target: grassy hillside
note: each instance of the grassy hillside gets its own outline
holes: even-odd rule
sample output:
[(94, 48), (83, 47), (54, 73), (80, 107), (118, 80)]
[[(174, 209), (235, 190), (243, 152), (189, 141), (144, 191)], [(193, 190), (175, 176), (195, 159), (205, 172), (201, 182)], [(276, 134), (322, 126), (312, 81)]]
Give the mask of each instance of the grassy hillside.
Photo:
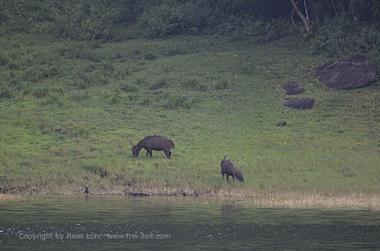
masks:
[[(10, 192), (28, 191), (58, 193), (81, 192), (86, 184), (96, 192), (141, 189), (159, 192), (180, 191), (221, 191), (233, 188), (237, 191), (287, 191), (380, 192), (380, 95), (378, 82), (367, 88), (349, 91), (332, 91), (325, 88), (314, 78), (312, 68), (328, 59), (307, 52), (302, 42), (285, 39), (264, 45), (258, 45), (249, 40), (236, 42), (226, 37), (187, 37), (162, 40), (133, 40), (111, 43), (66, 41), (29, 34), (3, 34), (0, 38), (0, 172), (1, 189)], [(153, 159), (147, 159), (143, 150), (138, 160), (132, 157), (130, 141), (136, 142), (146, 135), (159, 134), (173, 139), (176, 144), (172, 160), (165, 160), (163, 152), (153, 152)], [(307, 89), (303, 96), (316, 98), (316, 104), (313, 110), (302, 111), (285, 109), (281, 104), (285, 97), (279, 86), (290, 78), (299, 82)], [(220, 161), (226, 153), (245, 174), (245, 183), (228, 184), (220, 177)], [(277, 128), (276, 123), (284, 118), (289, 125)]]

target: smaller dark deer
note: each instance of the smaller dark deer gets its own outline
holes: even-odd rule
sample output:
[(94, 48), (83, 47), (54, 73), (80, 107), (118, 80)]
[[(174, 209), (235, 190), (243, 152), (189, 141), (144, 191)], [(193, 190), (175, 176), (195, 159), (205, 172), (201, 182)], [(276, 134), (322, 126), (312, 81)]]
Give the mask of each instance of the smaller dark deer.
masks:
[(234, 182), (235, 178), (241, 182), (245, 182), (244, 181), (243, 173), (235, 168), (233, 163), (230, 159), (226, 159), (227, 156), (224, 156), (223, 160), (221, 162), (221, 173), (224, 179), (225, 174), (226, 176), (227, 181), (229, 181), (229, 176), (232, 176)]
[(146, 155), (152, 158), (152, 150), (160, 151), (164, 151), (165, 154), (168, 159), (172, 158), (171, 157), (171, 148), (175, 148), (175, 145), (173, 141), (164, 137), (160, 136), (147, 136), (135, 145), (132, 148), (132, 153), (134, 157), (138, 157), (139, 153), (143, 147), (146, 151)]

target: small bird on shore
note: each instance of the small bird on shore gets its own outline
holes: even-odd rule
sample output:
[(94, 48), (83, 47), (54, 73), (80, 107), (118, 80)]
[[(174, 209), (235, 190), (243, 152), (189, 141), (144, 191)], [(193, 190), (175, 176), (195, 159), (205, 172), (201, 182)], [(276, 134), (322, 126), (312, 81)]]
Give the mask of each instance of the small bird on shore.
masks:
[(90, 192), (87, 186), (85, 186), (85, 191), (84, 192), (85, 196), (87, 196), (91, 193)]

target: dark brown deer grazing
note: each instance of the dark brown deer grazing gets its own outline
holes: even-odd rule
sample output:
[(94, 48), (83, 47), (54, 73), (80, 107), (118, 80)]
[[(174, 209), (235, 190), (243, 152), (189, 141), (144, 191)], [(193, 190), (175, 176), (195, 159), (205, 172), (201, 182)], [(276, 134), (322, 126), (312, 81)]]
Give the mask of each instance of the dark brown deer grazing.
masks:
[(227, 181), (229, 181), (229, 176), (232, 176), (234, 182), (235, 178), (241, 182), (245, 182), (244, 181), (243, 173), (235, 168), (233, 163), (230, 159), (226, 159), (227, 156), (224, 156), (223, 160), (221, 162), (221, 173), (224, 179), (225, 174), (226, 176)]
[(175, 148), (175, 145), (173, 141), (164, 137), (160, 136), (147, 136), (135, 145), (132, 148), (132, 153), (134, 157), (138, 157), (139, 153), (143, 147), (146, 151), (146, 155), (152, 158), (152, 150), (160, 151), (164, 151), (165, 154), (168, 159), (172, 158), (171, 157), (171, 148)]

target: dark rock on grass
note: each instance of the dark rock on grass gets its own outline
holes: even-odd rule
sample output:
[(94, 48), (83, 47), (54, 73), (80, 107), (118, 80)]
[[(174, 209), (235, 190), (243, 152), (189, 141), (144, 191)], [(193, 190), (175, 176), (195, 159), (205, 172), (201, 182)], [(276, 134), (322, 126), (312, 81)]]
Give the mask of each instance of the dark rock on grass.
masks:
[(287, 122), (284, 120), (279, 121), (276, 125), (278, 127), (283, 127), (287, 125)]
[(316, 74), (319, 81), (329, 88), (334, 89), (351, 89), (363, 87), (368, 85), (376, 79), (376, 66), (368, 57), (360, 55), (356, 55), (348, 59), (340, 61), (335, 63), (331, 62), (331, 61), (320, 66), (316, 70)]
[(301, 94), (305, 92), (304, 88), (297, 83), (298, 82), (293, 81), (289, 81), (281, 85), (284, 92), (289, 95), (294, 95)]
[(282, 104), (285, 106), (295, 109), (309, 109), (313, 108), (315, 101), (315, 99), (311, 98), (292, 98), (294, 99), (284, 100), (286, 101)]

